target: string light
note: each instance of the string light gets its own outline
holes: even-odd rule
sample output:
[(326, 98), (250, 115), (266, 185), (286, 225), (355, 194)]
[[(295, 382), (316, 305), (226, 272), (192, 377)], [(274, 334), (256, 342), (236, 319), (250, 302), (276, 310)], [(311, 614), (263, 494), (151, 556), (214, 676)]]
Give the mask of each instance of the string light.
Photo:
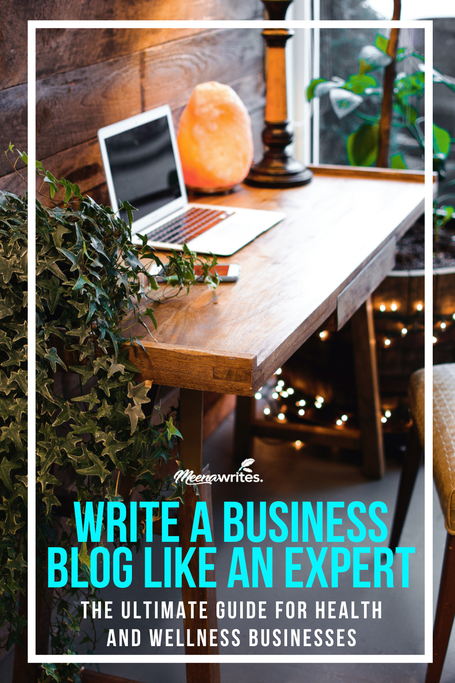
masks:
[[(308, 417), (311, 422), (315, 421), (313, 410), (324, 408), (316, 418), (316, 423), (331, 425), (333, 429), (341, 430), (348, 419), (348, 414), (341, 414), (343, 406), (332, 405), (320, 395), (312, 396), (300, 387), (287, 387), (283, 379), (275, 377), (254, 393), (255, 399), (263, 399), (262, 410), (264, 417), (270, 417), (282, 423), (302, 421), (304, 425)], [(412, 301), (410, 307), (407, 302), (398, 300), (381, 302), (379, 309), (386, 329), (377, 336), (377, 343), (387, 348), (392, 346), (398, 350), (401, 342), (405, 351), (410, 341), (416, 345), (419, 339), (423, 339), (424, 325), (421, 313), (424, 309), (424, 301)], [(446, 310), (433, 318), (433, 343), (443, 343), (455, 336), (455, 309), (451, 313)], [(395, 406), (393, 410), (383, 407), (379, 416), (383, 426), (393, 417), (391, 424), (396, 425), (407, 422), (407, 414), (404, 408)], [(329, 330), (320, 330), (317, 334), (321, 340), (332, 338)], [(356, 423), (358, 416), (354, 413), (349, 415), (349, 421)], [(298, 440), (293, 443), (296, 450), (305, 444)], [(279, 368), (274, 375), (281, 375), (283, 368)], [(439, 337), (444, 331), (445, 337)], [(298, 394), (293, 401), (294, 394)], [(378, 315), (378, 307), (375, 314)]]

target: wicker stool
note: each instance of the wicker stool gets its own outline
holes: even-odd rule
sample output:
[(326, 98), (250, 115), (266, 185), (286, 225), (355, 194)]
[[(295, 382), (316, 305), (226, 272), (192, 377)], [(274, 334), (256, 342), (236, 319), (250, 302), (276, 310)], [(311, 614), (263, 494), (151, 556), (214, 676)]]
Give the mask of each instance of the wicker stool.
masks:
[[(426, 683), (439, 683), (455, 614), (455, 364), (445, 364), (433, 367), (434, 382), (433, 387), (434, 434), (433, 441), (433, 473), (447, 531), (447, 537), (434, 628), (434, 640), (433, 663), (428, 665)], [(422, 451), (420, 444), (424, 444), (424, 371), (420, 370), (412, 375), (409, 390), (410, 405), (413, 418), (413, 424), (403, 467), (391, 537), (390, 546), (393, 551), (398, 544), (418, 470)]]

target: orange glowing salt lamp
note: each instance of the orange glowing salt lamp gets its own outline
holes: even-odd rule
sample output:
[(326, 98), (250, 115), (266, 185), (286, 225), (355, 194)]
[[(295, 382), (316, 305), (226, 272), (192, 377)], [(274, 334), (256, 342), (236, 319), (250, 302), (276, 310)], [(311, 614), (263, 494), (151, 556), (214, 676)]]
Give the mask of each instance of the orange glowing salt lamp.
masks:
[(202, 192), (219, 192), (228, 190), (245, 178), (248, 173), (253, 160), (253, 143), (250, 117), (244, 104), (232, 88), (217, 82), (207, 82), (196, 86), (181, 116), (177, 138), (185, 182), (189, 189)]

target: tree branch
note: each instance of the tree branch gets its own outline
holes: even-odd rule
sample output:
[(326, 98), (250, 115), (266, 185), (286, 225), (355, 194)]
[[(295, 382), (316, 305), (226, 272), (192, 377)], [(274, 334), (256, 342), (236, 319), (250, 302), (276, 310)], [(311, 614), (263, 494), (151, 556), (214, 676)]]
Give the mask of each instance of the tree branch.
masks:
[[(389, 161), (390, 133), (391, 130), (393, 109), (393, 90), (396, 72), (396, 57), (398, 44), (399, 28), (392, 28), (390, 35), (387, 53), (392, 59), (391, 64), (386, 67), (384, 76), (383, 93), (379, 134), (379, 147), (378, 156), (376, 164), (377, 167), (389, 167)], [(401, 13), (401, 0), (394, 0), (394, 5), (393, 20), (399, 20)]]

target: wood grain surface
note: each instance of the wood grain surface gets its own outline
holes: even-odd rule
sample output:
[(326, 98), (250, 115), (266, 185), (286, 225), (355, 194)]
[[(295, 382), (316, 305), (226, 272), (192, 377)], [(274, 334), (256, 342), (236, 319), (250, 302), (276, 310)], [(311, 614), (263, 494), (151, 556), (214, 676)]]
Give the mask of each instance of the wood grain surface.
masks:
[[(0, 89), (27, 82), (27, 20), (131, 20), (246, 19), (263, 18), (263, 6), (260, 0), (231, 0), (227, 3), (220, 0), (192, 0), (191, 4), (183, 0), (161, 0), (157, 3), (146, 0), (98, 0), (92, 3), (80, 3), (67, 0), (2, 0), (2, 24), (9, 29), (0, 33)], [(114, 44), (111, 36), (101, 29), (97, 44), (89, 49), (82, 36), (77, 38), (75, 30), (70, 36), (67, 30), (59, 29), (58, 35), (55, 30), (40, 31), (37, 37), (37, 61), (40, 75), (46, 75), (100, 61), (124, 54), (131, 53), (149, 46), (147, 37), (142, 36), (140, 45), (127, 36), (116, 39)], [(167, 38), (164, 33), (160, 42), (165, 43)], [(69, 59), (76, 61), (71, 66)]]
[(41, 159), (95, 137), (99, 128), (160, 105), (167, 104), (174, 108), (185, 104), (196, 84), (205, 80), (216, 80), (228, 82), (259, 69), (261, 56), (259, 46), (261, 38), (259, 30), (217, 32), (200, 35), (184, 40), (172, 42), (163, 50), (158, 46), (145, 51), (70, 71), (37, 81), (37, 156)]
[(337, 301), (337, 329), (340, 330), (360, 306), (365, 301), (392, 270), (395, 264), (395, 253), (396, 243), (395, 238), (392, 238), (347, 286), (338, 296)]
[[(344, 177), (357, 177), (371, 178), (375, 177), (381, 179), (395, 180), (399, 178), (400, 182), (416, 182), (425, 183), (425, 175), (424, 171), (418, 171), (406, 169), (400, 169), (398, 177), (396, 169), (369, 167), (345, 166), (326, 164), (317, 165), (309, 164), (308, 167), (317, 175), (329, 175), (334, 176), (338, 175)], [(437, 184), (437, 173), (433, 173), (433, 182)]]
[[(122, 29), (101, 29), (37, 29), (36, 41), (37, 81), (37, 157), (58, 177), (68, 177), (96, 199), (107, 200), (105, 183), (96, 138), (97, 128), (164, 103), (170, 103), (177, 121), (194, 85), (209, 80), (218, 80), (234, 87), (251, 112), (257, 159), (262, 155), (261, 135), (264, 101), (263, 42), (258, 29), (255, 36), (244, 30), (182, 28)], [(27, 152), (27, 20), (188, 20), (261, 19), (265, 13), (261, 0), (195, 0), (191, 4), (180, 0), (161, 0), (157, 2), (142, 0), (99, 0), (95, 3), (71, 3), (67, 0), (2, 0), (2, 25), (8, 29), (0, 32), (0, 150), (5, 150), (10, 142)], [(19, 179), (13, 175), (4, 155), (0, 153), (0, 189), (23, 193), (24, 187)]]
[[(214, 30), (195, 33), (188, 29), (169, 29), (165, 32), (155, 29), (146, 33), (154, 38), (143, 39), (144, 29), (111, 32), (112, 43), (109, 47), (104, 44), (105, 31), (87, 28), (80, 52), (72, 51), (74, 61), (68, 53), (64, 72), (57, 64), (57, 58), (64, 41), (72, 32), (57, 32), (59, 38), (57, 55), (53, 55), (55, 37), (47, 45), (48, 55), (41, 73), (47, 74), (52, 60), (56, 72), (37, 79), (37, 157), (57, 176), (78, 176), (83, 178), (83, 191), (89, 191), (104, 181), (104, 173), (100, 174), (100, 157), (96, 137), (99, 128), (162, 104), (169, 104), (174, 111), (176, 124), (193, 88), (200, 82), (215, 80), (232, 85), (251, 113), (260, 113), (253, 119), (256, 146), (261, 153), (260, 135), (264, 103), (263, 44), (259, 30)], [(6, 149), (10, 141), (24, 151), (27, 147), (27, 85), (17, 85), (0, 92), (0, 114), (3, 125), (0, 130), (0, 148)], [(122, 48), (127, 44), (134, 48), (134, 34), (139, 48), (145, 41), (153, 44), (147, 48), (122, 55)], [(0, 154), (0, 176), (9, 175), (11, 170), (5, 157)], [(7, 189), (10, 179), (2, 181), (0, 188)], [(93, 55), (93, 63), (83, 64)], [(120, 40), (119, 57), (115, 49)], [(106, 59), (98, 60), (104, 50)], [(158, 41), (167, 38), (164, 44)]]
[[(91, 130), (95, 137), (47, 156), (39, 156), (46, 169), (50, 170), (57, 178), (64, 177), (80, 186), (82, 191), (93, 195), (93, 189), (103, 186), (102, 192), (96, 192), (95, 200), (102, 196), (101, 203), (109, 203), (105, 181), (105, 175), (96, 131)], [(230, 84), (248, 108), (252, 121), (255, 154), (255, 158), (260, 158), (262, 153), (261, 133), (263, 125), (263, 111), (265, 100), (265, 88), (262, 73), (252, 73)], [(11, 169), (3, 155), (0, 158), (0, 166), (7, 172), (0, 180), (0, 190), (6, 190), (16, 193), (24, 194), (26, 187), (23, 182)], [(184, 108), (182, 104), (172, 110), (174, 124), (177, 131), (181, 114)], [(16, 143), (19, 149), (26, 149), (26, 140), (22, 140), (23, 144)], [(11, 127), (8, 136), (15, 135)], [(4, 134), (5, 142), (8, 135)]]
[[(412, 223), (415, 216), (423, 210), (424, 187), (421, 183), (401, 182), (399, 173), (394, 173), (395, 180), (357, 177), (317, 175), (308, 186), (285, 190), (274, 190), (242, 187), (232, 195), (210, 199), (210, 203), (261, 209), (281, 210), (286, 213), (286, 219), (225, 261), (241, 264), (241, 277), (236, 284), (220, 284), (215, 294), (203, 285), (193, 288), (191, 293), (155, 306), (158, 329), (155, 335), (158, 343), (146, 341), (150, 359), (141, 368), (143, 379), (150, 370), (150, 378), (170, 385), (248, 395), (254, 393), (273, 373), (324, 321), (336, 308), (338, 295), (391, 239), (398, 239)], [(238, 360), (245, 377), (210, 373), (210, 361), (224, 363)], [(175, 363), (177, 353), (194, 357), (194, 362)], [(140, 327), (131, 329), (132, 334), (141, 334)], [(204, 360), (199, 369), (199, 357)], [(152, 373), (159, 373), (159, 381)]]

